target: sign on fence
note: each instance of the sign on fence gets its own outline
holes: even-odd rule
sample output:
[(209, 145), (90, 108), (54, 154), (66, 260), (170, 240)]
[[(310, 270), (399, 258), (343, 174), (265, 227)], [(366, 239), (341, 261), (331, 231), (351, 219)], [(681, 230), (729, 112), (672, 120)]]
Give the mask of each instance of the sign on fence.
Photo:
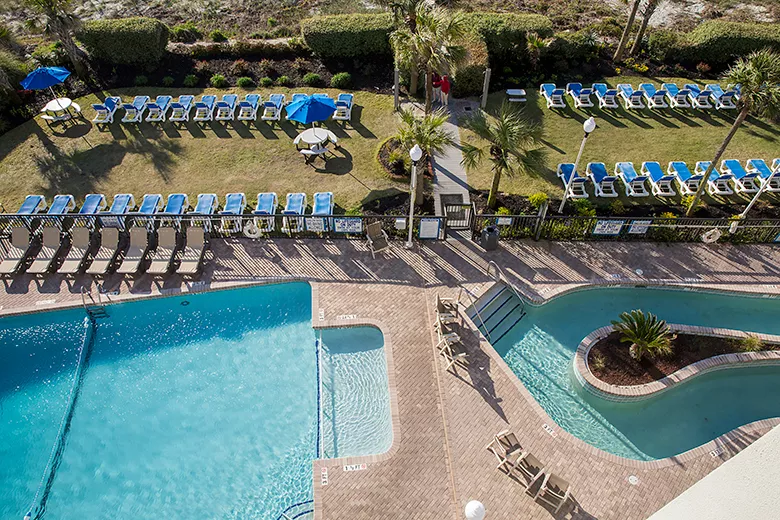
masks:
[(633, 220), (628, 231), (629, 234), (646, 234), (652, 222), (651, 220)]
[(514, 220), (510, 217), (498, 217), (496, 220), (496, 225), (501, 226), (509, 226), (512, 224), (512, 220)]
[(338, 233), (347, 233), (362, 234), (362, 219), (358, 217), (334, 217), (334, 230)]
[(624, 220), (598, 220), (591, 234), (598, 235), (611, 235), (615, 236), (619, 234), (625, 222)]
[(438, 239), (440, 234), (441, 220), (437, 218), (421, 218), (420, 221), (418, 236), (419, 239)]
[(325, 219), (320, 217), (309, 217), (305, 219), (306, 230), (313, 232), (317, 232), (319, 233), (325, 231)]

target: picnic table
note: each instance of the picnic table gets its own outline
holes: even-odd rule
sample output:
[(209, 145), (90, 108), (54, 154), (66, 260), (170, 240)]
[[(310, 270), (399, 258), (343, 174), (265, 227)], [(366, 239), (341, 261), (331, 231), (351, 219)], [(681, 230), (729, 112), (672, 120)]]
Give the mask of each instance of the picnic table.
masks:
[(323, 128), (315, 128), (317, 127), (307, 129), (302, 132), (295, 138), (294, 143), (297, 146), (302, 143), (306, 145), (310, 148), (320, 146), (325, 144), (331, 142), (337, 145), (338, 143), (338, 137), (332, 132)]

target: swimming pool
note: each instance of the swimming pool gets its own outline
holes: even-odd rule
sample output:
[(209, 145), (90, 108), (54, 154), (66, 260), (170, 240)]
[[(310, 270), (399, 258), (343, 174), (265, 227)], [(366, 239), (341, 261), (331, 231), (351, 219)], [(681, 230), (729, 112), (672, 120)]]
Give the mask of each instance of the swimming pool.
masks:
[[(179, 519), (208, 518), (275, 519), (285, 507), (312, 498), (312, 460), (317, 459), (319, 418), (317, 334), (311, 323), (311, 290), (307, 283), (288, 283), (124, 303), (108, 307), (109, 318), (100, 320), (87, 361), (66, 440), (51, 480), (45, 471), (68, 399), (82, 341), (89, 334), (83, 310), (69, 310), (0, 319), (0, 475), (0, 518), (21, 518), (35, 500), (48, 518), (88, 518)], [(325, 332), (329, 345), (342, 358), (337, 362), (375, 375), (350, 402), (342, 402), (343, 386), (351, 384), (348, 370), (322, 388), (324, 401), (334, 402), (340, 412), (335, 417), (336, 429), (359, 439), (342, 444), (338, 435), (330, 444), (343, 456), (385, 452), (392, 441), (383, 336), (375, 329), (353, 331), (339, 329)], [(321, 350), (322, 366), (334, 364), (330, 351)], [(364, 423), (372, 426), (353, 434)]]
[[(591, 289), (567, 294), (540, 306), (524, 306), (528, 314), (496, 341), (494, 347), (534, 397), (557, 424), (582, 440), (607, 452), (633, 459), (650, 460), (674, 456), (703, 444), (737, 427), (758, 420), (780, 416), (780, 401), (774, 398), (780, 391), (780, 366), (740, 367), (705, 374), (656, 396), (637, 402), (624, 403), (609, 401), (588, 393), (575, 380), (572, 372), (573, 358), (581, 340), (596, 329), (608, 324), (625, 310), (640, 309), (651, 312), (672, 323), (703, 326), (712, 326), (780, 335), (780, 300), (700, 292), (631, 287)], [(509, 302), (504, 308), (512, 307), (515, 302)], [(505, 322), (514, 322), (514, 315)]]

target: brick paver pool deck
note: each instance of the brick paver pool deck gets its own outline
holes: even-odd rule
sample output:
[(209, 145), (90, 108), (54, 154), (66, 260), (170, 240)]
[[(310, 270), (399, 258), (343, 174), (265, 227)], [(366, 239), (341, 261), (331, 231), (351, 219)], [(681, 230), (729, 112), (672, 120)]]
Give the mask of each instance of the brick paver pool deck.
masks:
[[(393, 446), (387, 454), (352, 460), (337, 459), (314, 462), (316, 517), (330, 519), (461, 519), (464, 505), (473, 498), (484, 502), (490, 518), (573, 518), (642, 519), (648, 516), (765, 432), (774, 423), (768, 420), (743, 429), (718, 445), (724, 453), (713, 458), (703, 447), (668, 461), (645, 463), (626, 460), (598, 451), (555, 426), (493, 349), (473, 335), (464, 335), (470, 355), (470, 368), (447, 373), (433, 345), (431, 300), (438, 294), (453, 295), (460, 284), (478, 292), (493, 282), (486, 272), (487, 261), (494, 260), (526, 297), (539, 302), (576, 287), (620, 283), (694, 286), (714, 290), (780, 294), (780, 270), (777, 247), (687, 244), (515, 242), (502, 244), (498, 251), (486, 253), (473, 243), (453, 241), (429, 243), (408, 251), (395, 242), (389, 253), (373, 259), (361, 241), (294, 240), (258, 241), (232, 239), (212, 241), (204, 272), (192, 281), (175, 275), (159, 278), (144, 275), (134, 279), (113, 275), (99, 281), (111, 300), (170, 294), (265, 281), (304, 279), (313, 282), (314, 327), (371, 323), (382, 327), (388, 347), (394, 434)], [(508, 428), (550, 469), (571, 482), (576, 506), (556, 515), (524, 493), (518, 482), (496, 470), (495, 457), (485, 449), (493, 434)], [(82, 287), (96, 295), (96, 281), (86, 275), (74, 277), (21, 275), (5, 280), (0, 295), (0, 313), (50, 309), (68, 305), (80, 305)], [(366, 462), (366, 469), (344, 472), (344, 464)], [(327, 468), (327, 486), (321, 481), (322, 467)], [(627, 480), (632, 475), (639, 477), (635, 486)], [(553, 436), (542, 426), (553, 427)]]

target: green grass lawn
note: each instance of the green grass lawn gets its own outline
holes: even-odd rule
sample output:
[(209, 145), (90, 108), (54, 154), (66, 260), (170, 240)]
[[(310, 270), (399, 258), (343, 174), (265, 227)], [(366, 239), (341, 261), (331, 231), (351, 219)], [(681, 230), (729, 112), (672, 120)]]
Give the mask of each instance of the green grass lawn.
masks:
[[(638, 171), (643, 161), (659, 161), (665, 169), (668, 162), (674, 160), (686, 161), (692, 169), (696, 161), (711, 159), (728, 131), (735, 115), (733, 112), (711, 110), (703, 113), (691, 110), (645, 110), (628, 112), (623, 109), (602, 111), (598, 109), (574, 110), (567, 96), (568, 108), (559, 112), (547, 109), (543, 99), (535, 92), (529, 92), (528, 102), (524, 109), (530, 117), (541, 122), (544, 127), (543, 149), (547, 152), (546, 171), (533, 174), (502, 178), (501, 191), (526, 195), (542, 191), (559, 198), (563, 192), (562, 185), (555, 175), (557, 164), (564, 162), (574, 162), (583, 136), (582, 122), (592, 115), (597, 121), (598, 127), (589, 138), (579, 168), (583, 173), (588, 162), (604, 162), (611, 172), (616, 162), (632, 161)], [(727, 150), (724, 158), (744, 161), (751, 158), (773, 159), (780, 156), (780, 127), (750, 118), (738, 132)], [(487, 161), (468, 175), (469, 184), (478, 189), (489, 189), (492, 176)], [(635, 86), (647, 80), (623, 76), (619, 78), (607, 78), (607, 84), (631, 83)], [(487, 111), (499, 108), (505, 96), (502, 92), (490, 95)], [(626, 202), (632, 201), (668, 204), (668, 200), (650, 197), (627, 200), (623, 197)], [(471, 132), (461, 129), (462, 141), (476, 143), (476, 138)], [(733, 196), (727, 199), (734, 202), (743, 201), (747, 197)], [(764, 195), (767, 200), (778, 200), (778, 196)], [(611, 199), (594, 199), (590, 186), (591, 200), (598, 202)], [(677, 77), (677, 84), (687, 82)], [(667, 80), (658, 78), (656, 84)]]
[[(396, 190), (408, 191), (407, 185), (390, 180), (379, 166), (376, 156), (380, 143), (398, 129), (392, 97), (356, 91), (352, 122), (346, 125), (328, 122), (326, 126), (338, 135), (342, 148), (325, 163), (316, 158), (313, 166), (307, 166), (293, 144), (293, 139), (304, 127), (285, 122), (273, 125), (258, 121), (248, 125), (238, 122), (226, 124), (213, 123), (203, 128), (193, 123), (178, 129), (169, 123), (159, 126), (114, 124), (100, 131), (90, 123), (80, 121), (67, 127), (55, 126), (53, 131), (38, 117), (0, 136), (0, 200), (8, 211), (15, 211), (26, 194), (41, 193), (49, 200), (57, 193), (73, 194), (79, 201), (88, 193), (104, 193), (110, 200), (114, 193), (130, 192), (139, 199), (145, 193), (188, 193), (192, 202), (198, 193), (216, 193), (222, 201), (226, 192), (245, 192), (251, 202), (259, 192), (276, 191), (282, 203), (287, 192), (306, 192), (310, 198), (315, 191), (333, 191), (337, 206), (346, 211), (358, 207), (362, 202)], [(144, 89), (113, 90), (109, 95), (120, 95), (127, 101), (137, 94), (153, 96), (160, 94), (225, 94), (232, 90)], [(90, 104), (99, 100), (97, 95), (77, 99), (88, 121), (95, 115)], [(285, 92), (290, 99), (290, 89), (254, 90), (265, 98), (272, 92)], [(295, 89), (295, 92), (315, 92), (311, 89)], [(316, 89), (336, 95), (338, 91)], [(121, 108), (116, 119), (121, 119)]]

